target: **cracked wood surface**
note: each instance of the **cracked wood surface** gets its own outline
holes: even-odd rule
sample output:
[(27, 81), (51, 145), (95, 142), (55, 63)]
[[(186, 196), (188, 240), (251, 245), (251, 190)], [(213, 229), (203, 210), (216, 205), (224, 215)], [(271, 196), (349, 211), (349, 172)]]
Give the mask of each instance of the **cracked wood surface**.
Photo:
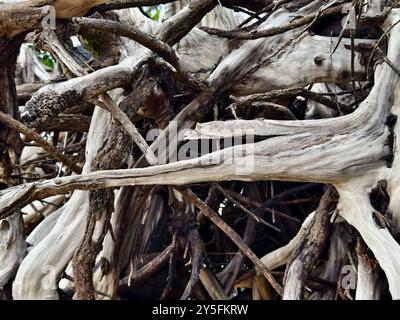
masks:
[[(387, 228), (376, 225), (371, 204), (368, 195), (378, 181), (386, 180), (390, 197), (389, 207), (396, 222), (400, 221), (398, 167), (400, 163), (397, 156), (399, 140), (395, 138), (399, 131), (398, 122), (392, 120), (399, 115), (400, 96), (399, 75), (388, 63), (382, 62), (375, 67), (375, 84), (369, 95), (353, 113), (338, 118), (305, 121), (241, 120), (219, 123), (200, 124), (191, 134), (205, 133), (208, 137), (222, 137), (221, 130), (234, 127), (243, 130), (254, 130), (257, 134), (271, 137), (253, 145), (244, 147), (249, 153), (242, 155), (242, 147), (235, 147), (206, 155), (200, 158), (144, 168), (90, 172), (90, 168), (86, 165), (82, 175), (59, 178), (14, 187), (0, 192), (0, 218), (11, 215), (16, 206), (20, 207), (34, 200), (75, 190), (92, 190), (122, 186), (153, 185), (182, 185), (200, 182), (235, 180), (247, 181), (262, 180), (303, 181), (330, 183), (336, 187), (340, 196), (337, 212), (358, 230), (365, 242), (372, 251), (387, 276), (392, 297), (396, 299), (400, 298), (400, 264), (397, 258), (400, 254), (400, 247)], [(260, 59), (270, 45), (284, 44), (278, 48), (286, 48), (286, 43), (295, 33), (289, 32), (283, 36), (246, 42), (238, 49), (220, 56), (222, 60), (212, 72), (217, 57), (210, 58), (208, 84), (224, 92), (228, 83), (234, 95), (248, 94), (285, 87), (279, 80), (285, 78), (286, 87), (303, 86), (311, 82), (340, 79), (350, 81), (349, 51), (344, 41), (334, 53), (334, 73), (328, 64), (318, 65), (306, 50), (298, 50), (307, 44), (319, 49), (327, 38), (304, 36), (292, 47), (263, 65)], [(80, 101), (122, 85), (132, 77), (132, 65), (123, 62), (117, 66), (104, 69), (93, 74), (44, 88), (31, 99), (30, 113), (34, 115), (39, 97), (51, 99), (59, 94), (66, 100), (58, 101), (56, 113)], [(29, 261), (45, 249), (50, 240), (55, 238), (63, 223), (68, 223), (73, 212), (81, 210), (87, 212), (88, 200), (86, 191), (75, 191), (71, 200), (75, 200), (53, 230), (51, 235), (34, 249), (36, 253), (27, 257)], [(400, 25), (391, 28), (400, 18), (399, 9), (393, 9), (381, 26), (388, 31), (389, 37), (387, 58), (396, 65), (400, 59), (400, 41), (396, 35), (400, 32)], [(37, 286), (40, 279), (36, 277), (30, 290), (22, 286), (21, 280), (29, 276), (27, 261), (17, 276), (16, 297), (56, 297), (55, 291), (44, 292)], [(91, 125), (91, 141), (88, 159), (94, 159), (104, 135), (93, 132)], [(300, 77), (288, 68), (287, 61), (293, 61), (294, 66), (304, 65), (304, 70), (313, 69), (312, 73)], [(269, 22), (283, 24), (288, 18), (288, 12), (283, 8), (270, 17)], [(356, 75), (363, 79), (365, 72), (360, 54), (356, 54)], [(116, 70), (127, 77), (116, 85), (107, 83)], [(109, 118), (97, 109), (94, 119), (106, 125)], [(71, 219), (70, 232), (83, 229), (78, 225), (81, 218)], [(68, 100), (68, 91), (72, 88), (82, 89), (74, 99)], [(278, 70), (286, 76), (278, 79), (270, 76), (269, 70)], [(52, 259), (61, 253), (56, 250), (40, 260)], [(249, 68), (254, 62), (261, 67), (249, 75)], [(313, 11), (319, 2), (312, 2), (305, 10)], [(61, 271), (68, 262), (67, 257), (58, 263)], [(200, 34), (212, 44), (212, 39), (195, 29), (194, 34)], [(32, 123), (40, 119), (40, 115), (26, 118)], [(101, 88), (93, 86), (94, 79), (102, 81)], [(248, 161), (254, 161), (254, 167), (246, 172)], [(68, 248), (68, 256), (72, 255), (73, 245)], [(363, 282), (374, 281), (361, 276)], [(248, 58), (248, 64), (243, 64), (243, 57)], [(174, 30), (173, 23), (165, 28)], [(329, 55), (328, 49), (321, 54)], [(54, 110), (46, 110), (49, 115)], [(179, 14), (175, 21), (180, 21)]]

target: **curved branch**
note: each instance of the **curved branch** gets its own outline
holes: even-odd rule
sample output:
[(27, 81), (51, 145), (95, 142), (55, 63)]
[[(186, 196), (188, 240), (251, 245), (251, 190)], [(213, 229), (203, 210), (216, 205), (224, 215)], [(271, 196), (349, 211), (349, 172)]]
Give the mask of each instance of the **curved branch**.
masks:
[(258, 30), (253, 32), (243, 31), (226, 31), (213, 28), (207, 28), (203, 27), (201, 29), (212, 35), (213, 35), (230, 39), (253, 40), (262, 38), (269, 37), (283, 33), (297, 28), (314, 21), (319, 17), (326, 17), (331, 15), (340, 14), (346, 5), (340, 5), (335, 7), (327, 9), (323, 11), (316, 14), (311, 14), (304, 16), (298, 18), (284, 25), (280, 26), (273, 27), (269, 29), (263, 30)]
[(123, 37), (126, 37), (146, 47), (156, 53), (163, 58), (176, 69), (180, 69), (179, 61), (173, 49), (167, 44), (150, 35), (149, 35), (134, 27), (133, 26), (118, 22), (104, 19), (84, 18), (73, 18), (72, 21), (77, 27), (84, 29), (94, 30), (116, 34)]
[(49, 85), (42, 88), (32, 96), (32, 98), (26, 103), (26, 107), (21, 117), (24, 122), (34, 127), (38, 126), (52, 118), (67, 108), (79, 104), (80, 102), (89, 100), (101, 94), (116, 88), (123, 87), (132, 81), (132, 62), (128, 58), (126, 61), (114, 66), (109, 67), (102, 69), (81, 77), (72, 79), (65, 82)]

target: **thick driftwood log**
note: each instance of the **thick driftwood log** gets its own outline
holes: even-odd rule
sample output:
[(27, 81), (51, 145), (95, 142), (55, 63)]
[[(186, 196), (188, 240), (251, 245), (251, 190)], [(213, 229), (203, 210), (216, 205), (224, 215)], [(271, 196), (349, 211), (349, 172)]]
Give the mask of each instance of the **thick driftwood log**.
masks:
[[(193, 128), (196, 117), (221, 97), (230, 93), (235, 103), (259, 108), (258, 103), (270, 103), (277, 90), (294, 89), (293, 95), (303, 95), (334, 108), (333, 100), (309, 93), (304, 87), (315, 82), (346, 83), (367, 80), (368, 59), (377, 48), (376, 41), (336, 39), (308, 34), (301, 27), (278, 34), (232, 42), (212, 36), (199, 29), (194, 29), (186, 35), (217, 2), (213, 1), (194, 2), (161, 24), (137, 18), (137, 25), (167, 45), (158, 50), (169, 63), (182, 68), (191, 80), (192, 74), (201, 75), (204, 86), (190, 96), (189, 103), (175, 114), (168, 101), (167, 115), (156, 124), (164, 130), (162, 137), (166, 136), (173, 125), (166, 125), (169, 119), (178, 120), (179, 138), (195, 139), (204, 134), (209, 138), (228, 138), (250, 133), (264, 138), (259, 142), (228, 148), (198, 158), (159, 165), (143, 157), (128, 169), (120, 169), (130, 151), (129, 126), (114, 125), (109, 113), (96, 107), (87, 138), (86, 161), (82, 175), (67, 176), (18, 185), (0, 192), (0, 219), (11, 219), (17, 210), (33, 201), (55, 195), (73, 192), (71, 198), (60, 210), (56, 222), (45, 219), (35, 245), (19, 267), (13, 286), (14, 299), (35, 298), (59, 299), (56, 284), (81, 242), (74, 268), (82, 273), (82, 278), (76, 277), (77, 295), (82, 298), (113, 297), (117, 295), (119, 279), (132, 255), (143, 252), (166, 207), (166, 201), (157, 195), (153, 185), (183, 185), (206, 182), (278, 180), (332, 184), (340, 195), (337, 211), (347, 222), (356, 228), (386, 275), (393, 298), (400, 299), (400, 248), (393, 235), (400, 222), (398, 165), (398, 123), (400, 96), (399, 78), (400, 42), (397, 36), (400, 31), (400, 10), (396, 9), (377, 18), (375, 4), (364, 13), (364, 18), (380, 26), (388, 37), (387, 55), (374, 68), (374, 86), (363, 102), (355, 100), (354, 107), (337, 111), (346, 115), (335, 118), (303, 121), (246, 120), (216, 121), (201, 124), (183, 135), (183, 128)], [(43, 87), (28, 101), (23, 119), (30, 125), (39, 127), (69, 108), (120, 87), (128, 88), (123, 97), (116, 91), (109, 94), (127, 116), (130, 126), (135, 106), (161, 96), (155, 85), (157, 77), (148, 76), (152, 63), (170, 71), (178, 79), (176, 70), (155, 57), (150, 50), (129, 41), (124, 44), (123, 57), (120, 64), (63, 82)], [(300, 232), (287, 246), (272, 252), (263, 258), (264, 266), (236, 234), (234, 240), (280, 293), (281, 289), (270, 273), (270, 269), (286, 263), (308, 226), (322, 221), (311, 215), (305, 221)], [(357, 299), (378, 298), (379, 292), (370, 293), (379, 273), (369, 274), (365, 257), (359, 249)], [(293, 20), (290, 8), (282, 6), (260, 21), (256, 32), (287, 25)], [(194, 284), (200, 272), (200, 280), (206, 283), (204, 272), (199, 271), (198, 236), (194, 235), (188, 246), (195, 261), (192, 278), (186, 288), (184, 298), (195, 292)], [(68, 3), (54, 2), (59, 8), (61, 17), (81, 15), (102, 1), (85, 2), (81, 9), (68, 10)], [(323, 3), (319, 1), (305, 1), (296, 13), (305, 17), (316, 16)], [(377, 188), (384, 189), (388, 205), (377, 207), (373, 195)], [(230, 230), (211, 209), (208, 215), (224, 230)], [(147, 149), (155, 153), (163, 138), (158, 138), (150, 147), (140, 148), (145, 155)], [(159, 120), (158, 116), (137, 108), (144, 119)], [(236, 274), (242, 259), (237, 258), (227, 270)], [(178, 246), (174, 240), (174, 249), (170, 257), (171, 265), (175, 266)], [(191, 200), (202, 210), (209, 208), (197, 196)], [(196, 42), (204, 52), (193, 59), (193, 46)], [(17, 33), (36, 27), (25, 22)], [(292, 279), (288, 271), (286, 292), (290, 292)], [(125, 221), (130, 236), (122, 239)], [(222, 290), (210, 290), (217, 297), (225, 296)], [(112, 188), (121, 187), (114, 202)], [(51, 286), (42, 286), (45, 277), (50, 277)], [(170, 48), (181, 38), (175, 54)], [(139, 11), (131, 11), (130, 19), (135, 20)], [(393, 217), (393, 226), (385, 222), (388, 215)], [(299, 289), (295, 292), (286, 297), (299, 297)], [(110, 225), (111, 206), (116, 203)], [(133, 202), (144, 203), (147, 197), (146, 206), (140, 207)], [(31, 1), (36, 5), (53, 1)], [(142, 80), (138, 86), (136, 77), (144, 75)], [(43, 273), (43, 264), (52, 272)], [(339, 272), (328, 267), (330, 275)], [(105, 159), (108, 154), (113, 155), (108, 163)], [(339, 45), (332, 51), (332, 41)], [(108, 128), (107, 133), (97, 128)], [(143, 168), (147, 161), (151, 166)], [(85, 234), (85, 218), (88, 222)], [(100, 267), (93, 269), (97, 261)], [(248, 234), (245, 240), (252, 241)]]
[[(207, 1), (198, 5), (189, 6), (187, 10), (179, 15), (175, 18), (171, 19), (167, 25), (166, 23), (166, 28), (170, 29), (170, 31), (174, 33), (174, 37), (170, 38), (169, 33), (164, 33), (161, 38), (163, 40), (167, 42), (176, 41), (179, 33), (174, 32), (176, 25), (183, 21), (188, 17), (191, 17), (190, 23), (186, 23), (185, 28), (180, 29), (180, 32), (186, 32), (183, 30), (189, 31), (196, 23), (196, 21), (194, 13), (197, 12), (198, 16), (197, 20), (202, 18), (202, 14), (204, 14), (204, 10), (211, 10), (215, 3), (211, 1)], [(148, 57), (148, 53), (145, 51), (143, 55), (142, 53), (143, 60), (137, 61), (132, 65), (136, 66), (143, 61)], [(33, 294), (38, 294), (35, 287), (34, 289), (27, 287)], [(38, 245), (31, 253), (32, 256), (34, 251), (38, 251), (42, 249)], [(85, 211), (82, 211), (82, 215), (77, 220), (83, 219), (84, 217)], [(54, 290), (51, 293), (53, 296), (57, 294), (52, 287), (50, 290)], [(15, 292), (15, 296), (22, 296), (22, 293)], [(43, 296), (49, 297), (48, 293), (42, 292)], [(56, 233), (57, 226), (51, 231)], [(76, 234), (70, 233), (70, 237), (76, 236)], [(114, 143), (118, 141), (110, 139)], [(42, 277), (39, 273), (37, 277)], [(133, 60), (131, 59), (128, 61), (133, 62)], [(60, 245), (59, 249), (63, 250)], [(76, 242), (72, 245), (76, 246)], [(60, 267), (62, 262), (58, 264)], [(63, 270), (59, 268), (60, 272)], [(23, 268), (21, 267), (20, 271)], [(74, 80), (69, 80), (72, 81)], [(45, 289), (48, 290), (50, 289)]]
[[(388, 277), (393, 297), (398, 296), (397, 286), (398, 264), (388, 252), (396, 252), (400, 250), (389, 232), (385, 229), (380, 230), (373, 225), (372, 215), (368, 218), (360, 218), (365, 214), (372, 211), (364, 188), (372, 188), (378, 177), (386, 177), (390, 186), (393, 182), (389, 174), (397, 165), (396, 159), (391, 159), (391, 146), (386, 144), (390, 132), (388, 128), (390, 112), (395, 113), (397, 108), (389, 102), (396, 96), (398, 74), (388, 65), (378, 65), (376, 73), (376, 83), (369, 96), (357, 111), (347, 116), (329, 120), (320, 120), (306, 124), (292, 124), (293, 129), (297, 134), (268, 139), (255, 145), (254, 170), (248, 175), (238, 175), (236, 170), (245, 164), (251, 157), (238, 156), (234, 159), (224, 151), (205, 156), (201, 158), (147, 169), (133, 169), (116, 172), (96, 172), (84, 177), (69, 177), (52, 182), (45, 182), (32, 185), (37, 190), (32, 192), (31, 198), (50, 194), (64, 192), (77, 188), (89, 189), (137, 184), (184, 184), (204, 181), (237, 179), (241, 180), (260, 179), (272, 179), (325, 182), (335, 184), (341, 196), (339, 207), (340, 213), (359, 230), (365, 241), (373, 251)], [(398, 40), (392, 36), (389, 41), (388, 58), (393, 61), (398, 61)], [(387, 22), (389, 26), (396, 21), (397, 11), (393, 11)], [(348, 204), (349, 199), (354, 204), (354, 197), (358, 194), (359, 207)], [(346, 158), (338, 158), (336, 162), (330, 160), (337, 154), (347, 154)], [(391, 30), (391, 35), (395, 34), (397, 26)], [(262, 125), (268, 129), (269, 121)], [(367, 171), (369, 176), (359, 176)], [(370, 145), (368, 149), (362, 148), (366, 144)], [(312, 148), (312, 152), (304, 151), (308, 148)], [(223, 163), (218, 163), (222, 155)], [(233, 163), (227, 164), (230, 159)], [(288, 155), (286, 150), (291, 150)]]
[[(346, 46), (346, 41), (341, 42), (339, 48), (331, 58), (329, 58), (331, 38), (325, 37), (314, 37), (304, 36), (298, 44), (289, 45), (291, 38), (296, 34), (295, 30), (274, 37), (247, 42), (227, 56), (212, 73), (208, 79), (209, 86), (221, 90), (220, 80), (230, 84), (232, 93), (243, 95), (262, 92), (267, 88), (271, 90), (278, 88), (289, 88), (295, 86), (303, 86), (316, 81), (324, 81), (345, 82), (350, 80), (351, 67), (348, 58), (349, 50)], [(132, 66), (138, 65), (130, 57), (118, 65), (102, 69), (91, 74), (63, 83), (47, 86), (38, 91), (27, 104), (22, 119), (31, 125), (35, 126), (71, 106), (117, 87), (122, 87), (130, 84), (137, 69)], [(219, 59), (228, 53), (228, 41), (218, 41), (213, 37), (207, 36), (199, 30), (194, 30), (184, 39), (185, 47), (180, 46), (177, 51), (183, 69), (190, 73), (200, 70), (208, 72), (214, 69)], [(170, 30), (178, 40), (183, 35), (174, 31), (184, 18), (190, 17), (191, 11), (183, 12), (172, 20), (161, 29)], [(362, 64), (365, 58), (363, 54), (356, 52), (354, 74), (356, 80), (365, 79), (365, 68)], [(278, 11), (264, 23), (281, 23), (289, 20), (291, 14), (283, 9)], [(195, 59), (191, 47), (196, 42), (201, 42), (203, 53), (207, 58), (199, 60)], [(305, 8), (300, 9), (299, 14), (312, 11), (319, 5), (317, 1)], [(164, 31), (157, 33), (157, 38), (161, 39), (168, 44), (176, 40), (172, 38), (163, 38)], [(273, 76), (277, 72), (286, 76), (278, 77)], [(282, 54), (278, 54), (283, 48), (288, 49)], [(310, 47), (315, 54), (310, 57)], [(242, 57), (246, 57), (246, 63), (242, 63)]]
[[(93, 270), (96, 258), (102, 248), (103, 241), (108, 230), (112, 211), (113, 195), (111, 190), (99, 190), (90, 193), (90, 206), (84, 238), (74, 257), (74, 276), (76, 288), (75, 296), (80, 299), (94, 299)], [(215, 1), (206, 0), (198, 3), (191, 3), (175, 16), (164, 23), (158, 32), (157, 38), (169, 45), (173, 45), (177, 42), (185, 35), (202, 19), (204, 15), (215, 7), (216, 3)], [(127, 135), (121, 132), (120, 128), (114, 128), (108, 134), (106, 139), (107, 143), (99, 150), (98, 154), (92, 163), (92, 170), (103, 170), (107, 168), (119, 168), (126, 152), (123, 148), (129, 146), (126, 140)], [(151, 85), (147, 85), (148, 79), (143, 78), (141, 83), (133, 90), (134, 94), (146, 94)], [(147, 152), (148, 148), (146, 142), (142, 138), (143, 142), (137, 146), (146, 145), (146, 149), (141, 148), (143, 152), (146, 156), (146, 160), (151, 164), (156, 164), (156, 160), (153, 154), (150, 159)], [(122, 111), (131, 114), (132, 110), (127, 109), (130, 104), (123, 101), (120, 105)], [(183, 297), (187, 297), (191, 291), (190, 286), (185, 291)], [(171, 59), (175, 61), (171, 63), (179, 69), (176, 62), (176, 59)], [(151, 67), (146, 72), (152, 73)], [(114, 111), (120, 110), (117, 106)], [(152, 79), (152, 75), (146, 78)], [(138, 98), (144, 102), (147, 100)], [(130, 123), (129, 117), (126, 122)], [(137, 130), (136, 134), (141, 137)], [(124, 122), (120, 121), (123, 126)]]

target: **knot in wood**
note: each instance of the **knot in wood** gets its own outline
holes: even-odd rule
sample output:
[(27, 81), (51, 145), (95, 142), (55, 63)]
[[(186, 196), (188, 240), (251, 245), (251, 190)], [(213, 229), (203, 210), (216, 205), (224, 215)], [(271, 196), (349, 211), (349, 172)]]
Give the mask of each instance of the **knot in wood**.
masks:
[(315, 57), (314, 58), (314, 63), (317, 65), (322, 65), (322, 64), (325, 59), (325, 58), (321, 56), (317, 56)]

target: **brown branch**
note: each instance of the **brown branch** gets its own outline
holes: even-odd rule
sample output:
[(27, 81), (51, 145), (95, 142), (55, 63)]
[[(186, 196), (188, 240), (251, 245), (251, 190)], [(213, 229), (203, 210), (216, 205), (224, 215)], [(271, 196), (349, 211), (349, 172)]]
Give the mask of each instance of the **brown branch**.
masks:
[(160, 300), (165, 300), (168, 296), (171, 290), (173, 285), (173, 281), (175, 277), (176, 262), (178, 249), (179, 245), (177, 240), (177, 233), (174, 233), (173, 236), (172, 240), (172, 244), (173, 248), (171, 253), (169, 256), (169, 267), (168, 271), (167, 284), (163, 291), (161, 295)]
[(174, 51), (169, 45), (158, 39), (141, 31), (133, 26), (125, 24), (120, 22), (104, 19), (82, 18), (73, 18), (72, 21), (74, 25), (85, 30), (93, 30), (115, 34), (124, 37), (126, 37), (148, 48), (163, 58), (175, 68), (180, 71), (179, 61)]
[[(239, 251), (229, 262), (218, 274), (218, 277), (223, 285), (225, 291), (228, 296), (231, 294), (236, 279), (240, 273), (243, 267), (245, 260), (245, 256)], [(257, 230), (257, 225), (254, 220), (248, 218), (242, 236), (244, 242), (250, 247), (254, 242), (256, 238)], [(261, 196), (255, 182), (248, 184), (245, 188), (244, 192), (249, 195), (252, 199), (256, 200), (260, 200)]]
[[(277, 35), (299, 27), (314, 21), (316, 16), (315, 14), (311, 14), (297, 19), (283, 26), (273, 27), (269, 29), (257, 31), (226, 31), (214, 28), (202, 27), (200, 28), (209, 34), (230, 39), (252, 40)], [(326, 17), (331, 15), (340, 14), (344, 5), (340, 5), (335, 7), (326, 9), (319, 14), (320, 18)]]
[(202, 255), (200, 235), (196, 229), (191, 229), (187, 235), (187, 239), (191, 253), (191, 260), (192, 268), (190, 278), (184, 291), (181, 297), (181, 300), (185, 300), (189, 298), (193, 289), (194, 285), (196, 284), (199, 279), (200, 272), (202, 259)]
[(34, 141), (47, 152), (51, 155), (56, 159), (66, 165), (68, 168), (77, 173), (82, 173), (82, 168), (75, 163), (70, 159), (61, 153), (58, 149), (51, 145), (41, 137), (38, 133), (22, 124), (22, 123), (16, 120), (12, 117), (0, 111), (0, 122), (9, 127), (25, 135), (29, 139)]
[(251, 16), (246, 19), (242, 22), (241, 22), (237, 28), (237, 29), (241, 28), (246, 25), (254, 19), (255, 17), (267, 12), (269, 14), (267, 14), (261, 18), (261, 21), (265, 21), (269, 16), (281, 6), (291, 1), (292, 0), (279, 0), (277, 1), (273, 1), (266, 5), (261, 8), (257, 11)]
[(292, 255), (291, 261), (288, 264), (286, 269), (284, 281), (285, 285), (284, 292), (284, 298), (298, 300), (303, 298), (303, 294), (304, 286), (312, 267), (319, 258), (329, 238), (332, 227), (332, 223), (330, 221), (330, 214), (336, 207), (338, 200), (338, 192), (330, 185), (321, 200), (319, 206), (316, 211), (314, 219), (308, 231), (302, 241)]
[(283, 117), (279, 119), (281, 120), (297, 120), (297, 117), (286, 107), (275, 103), (269, 102), (256, 102), (252, 104), (252, 106), (266, 109), (267, 112), (272, 110), (272, 113), (279, 112)]
[(119, 291), (124, 292), (128, 290), (130, 286), (131, 287), (142, 283), (148, 279), (166, 265), (172, 252), (174, 247), (171, 243), (167, 248), (150, 262), (137, 271), (133, 273), (130, 277), (125, 277), (119, 281)]
[(255, 11), (259, 10), (267, 6), (273, 6), (274, 2), (275, 1), (269, 0), (255, 0), (251, 1), (245, 0), (222, 0), (220, 1), (223, 6), (237, 6), (246, 8), (250, 10)]
[[(65, 154), (65, 153), (69, 153), (84, 152), (85, 146), (87, 141), (88, 140), (84, 139), (83, 140), (77, 143), (68, 145), (66, 147), (58, 148), (59, 151)], [(45, 153), (38, 153), (36, 157), (34, 159), (28, 160), (18, 166), (16, 166), (20, 168), (28, 166), (35, 164), (36, 165), (42, 163), (42, 162), (51, 161), (53, 158), (49, 155)], [(38, 145), (34, 144), (32, 144), (28, 146), (32, 146), (35, 147)]]
[(233, 99), (236, 106), (253, 104), (251, 103), (262, 101), (270, 101), (276, 99), (285, 98), (295, 96), (301, 96), (305, 98), (309, 99), (322, 104), (331, 109), (338, 111), (345, 111), (347, 114), (353, 111), (351, 107), (344, 104), (338, 103), (322, 95), (303, 88), (291, 88), (289, 89), (284, 89), (271, 91), (266, 93), (254, 94), (239, 98), (231, 97)]
[(282, 287), (271, 274), (269, 270), (266, 267), (254, 253), (246, 244), (240, 236), (228, 225), (209, 207), (200, 199), (194, 194), (190, 191), (186, 190), (180, 190), (184, 197), (186, 198), (202, 211), (202, 213), (206, 216), (219, 228), (234, 242), (243, 253), (246, 256), (250, 259), (253, 263), (262, 273), (267, 279), (275, 290), (276, 290), (281, 296), (283, 292)]
[[(231, 190), (224, 190), (228, 193), (242, 203), (251, 207), (257, 208), (261, 208), (266, 211), (271, 212), (272, 212), (277, 215), (282, 217), (296, 222), (297, 223), (301, 222), (299, 219), (279, 211), (275, 209), (272, 209), (268, 207), (263, 207), (263, 203), (248, 198)], [(276, 204), (290, 204), (289, 200), (284, 202), (280, 202)], [(299, 199), (302, 200), (307, 200), (304, 202), (308, 202), (311, 200), (307, 199)], [(261, 211), (256, 209), (256, 213)], [(297, 200), (292, 200), (295, 201), (299, 201)], [(273, 199), (275, 198), (270, 198)]]
[(270, 223), (259, 217), (254, 213), (245, 207), (239, 202), (235, 200), (232, 196), (223, 189), (220, 185), (216, 184), (216, 189), (222, 193), (228, 200), (239, 208), (244, 212), (251, 216), (254, 220), (278, 232), (281, 232), (281, 230), (275, 226)]
[(42, 124), (36, 128), (38, 132), (45, 131), (69, 131), (88, 132), (90, 126), (91, 120), (91, 116), (80, 115), (64, 114), (60, 114), (55, 118)]
[[(102, 189), (91, 191), (89, 195), (89, 211), (87, 218), (85, 233), (81, 242), (73, 258), (73, 271), (75, 282), (75, 286), (76, 290), (75, 294), (77, 299), (88, 300), (95, 300), (95, 290), (93, 280), (93, 270), (95, 265), (96, 258), (101, 251), (104, 239), (109, 229), (110, 218), (114, 208), (114, 194), (112, 189)], [(98, 235), (93, 235), (96, 228), (100, 230)]]

